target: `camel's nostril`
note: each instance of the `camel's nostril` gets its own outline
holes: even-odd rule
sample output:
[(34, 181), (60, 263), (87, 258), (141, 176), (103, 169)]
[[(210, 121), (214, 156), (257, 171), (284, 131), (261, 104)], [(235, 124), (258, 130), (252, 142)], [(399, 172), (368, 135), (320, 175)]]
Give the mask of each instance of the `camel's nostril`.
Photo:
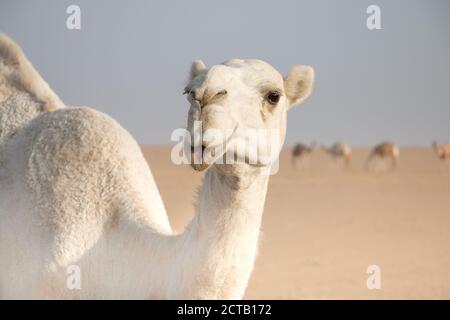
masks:
[(222, 90), (221, 90), (217, 92), (211, 97), (208, 99), (208, 103), (209, 102), (213, 101), (217, 99), (221, 99), (222, 97), (226, 96), (228, 92), (226, 92), (228, 91), (224, 89)]
[(188, 92), (189, 96), (194, 100), (199, 101), (199, 95), (198, 90), (194, 88), (190, 88)]
[(216, 93), (216, 96), (225, 95), (228, 93), (227, 90), (223, 89), (225, 90), (222, 90)]

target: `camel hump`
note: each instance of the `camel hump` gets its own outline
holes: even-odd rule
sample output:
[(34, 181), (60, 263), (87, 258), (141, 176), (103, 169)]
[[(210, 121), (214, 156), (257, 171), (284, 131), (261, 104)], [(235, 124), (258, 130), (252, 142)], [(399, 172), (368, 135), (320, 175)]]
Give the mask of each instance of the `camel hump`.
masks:
[(392, 142), (388, 141), (384, 141), (375, 147), (372, 152), (373, 154), (377, 154), (383, 156), (393, 156), (391, 155), (398, 157), (399, 155), (399, 149), (397, 145), (396, 145)]
[(11, 85), (15, 86), (18, 90), (25, 91), (43, 104), (44, 111), (51, 111), (65, 106), (58, 96), (53, 91), (44, 79), (39, 74), (30, 62), (26, 57), (19, 45), (5, 34), (0, 32), (0, 78), (2, 77), (6, 79)]

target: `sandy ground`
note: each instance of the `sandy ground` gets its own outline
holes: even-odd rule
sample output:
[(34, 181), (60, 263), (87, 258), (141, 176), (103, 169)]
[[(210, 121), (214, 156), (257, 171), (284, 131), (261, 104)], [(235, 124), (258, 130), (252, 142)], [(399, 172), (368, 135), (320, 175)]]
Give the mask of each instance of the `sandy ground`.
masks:
[[(262, 225), (263, 236), (260, 245), (260, 252), (245, 297), (249, 299), (429, 299), (450, 298), (450, 164), (440, 163), (430, 149), (402, 149), (399, 169), (392, 173), (369, 173), (362, 169), (368, 150), (354, 150), (352, 168), (346, 169), (330, 160), (322, 151), (316, 151), (307, 162), (292, 168), (289, 150), (285, 150), (281, 156), (279, 172), (271, 178)], [(170, 149), (165, 147), (144, 147), (144, 152), (150, 164), (175, 230), (182, 230), (192, 217), (195, 192), (201, 181), (201, 174), (195, 172), (186, 166), (174, 166), (170, 160)], [(366, 285), (367, 277), (366, 270), (369, 265), (378, 265), (381, 269), (381, 290), (369, 290)]]

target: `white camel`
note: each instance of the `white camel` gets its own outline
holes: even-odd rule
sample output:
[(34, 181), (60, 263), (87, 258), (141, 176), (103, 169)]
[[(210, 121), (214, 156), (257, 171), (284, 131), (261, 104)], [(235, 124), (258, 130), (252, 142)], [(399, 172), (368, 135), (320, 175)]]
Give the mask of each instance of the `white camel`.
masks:
[[(206, 170), (198, 198), (195, 216), (183, 233), (174, 234), (152, 175), (136, 141), (113, 118), (87, 107), (65, 107), (32, 67), (16, 44), (3, 35), (0, 42), (0, 298), (90, 298), (242, 299), (255, 259), (269, 175), (259, 174), (271, 164), (255, 163), (192, 165), (197, 170)], [(284, 142), (287, 110), (306, 99), (312, 91), (314, 72), (310, 66), (294, 66), (285, 79), (268, 64), (258, 60), (231, 60), (207, 69), (199, 60), (193, 63), (187, 88), (190, 104), (188, 127), (191, 131), (193, 120), (201, 120), (205, 128), (231, 129), (242, 128), (278, 129), (280, 142)], [(69, 285), (78, 270), (81, 276), (81, 287)], [(231, 133), (226, 141), (238, 139)]]

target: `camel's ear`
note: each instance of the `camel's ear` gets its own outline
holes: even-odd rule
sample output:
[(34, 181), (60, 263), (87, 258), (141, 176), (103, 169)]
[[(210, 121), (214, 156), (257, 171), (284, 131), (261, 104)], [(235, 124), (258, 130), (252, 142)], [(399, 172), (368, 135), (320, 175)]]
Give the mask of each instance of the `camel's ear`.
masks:
[(285, 91), (288, 99), (289, 107), (290, 108), (295, 105), (303, 102), (307, 98), (308, 98), (312, 91), (315, 77), (314, 69), (309, 66), (297, 65), (292, 67), (288, 74), (284, 79)]
[(189, 77), (188, 81), (190, 81), (197, 76), (204, 70), (206, 69), (206, 67), (204, 63), (200, 60), (194, 60), (192, 63), (189, 75)]

